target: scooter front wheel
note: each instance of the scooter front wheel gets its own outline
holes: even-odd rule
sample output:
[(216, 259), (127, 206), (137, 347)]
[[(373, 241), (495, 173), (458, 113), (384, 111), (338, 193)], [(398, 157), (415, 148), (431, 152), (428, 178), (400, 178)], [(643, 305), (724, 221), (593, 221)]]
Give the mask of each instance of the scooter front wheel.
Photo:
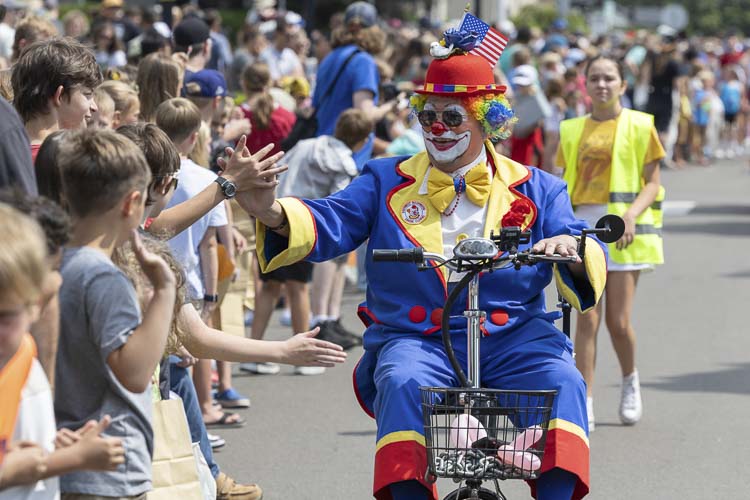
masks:
[(444, 500), (501, 500), (502, 497), (498, 496), (495, 492), (485, 488), (473, 488), (469, 486), (464, 486), (452, 492), (445, 497)]

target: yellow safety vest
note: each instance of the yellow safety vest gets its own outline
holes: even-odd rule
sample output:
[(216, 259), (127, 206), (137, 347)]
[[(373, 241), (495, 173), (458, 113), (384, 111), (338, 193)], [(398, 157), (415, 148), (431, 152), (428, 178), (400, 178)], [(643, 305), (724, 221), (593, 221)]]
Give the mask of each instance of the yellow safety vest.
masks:
[[(608, 213), (622, 216), (639, 194), (643, 186), (643, 162), (649, 145), (653, 123), (652, 115), (624, 108), (618, 120), (613, 145), (609, 192)], [(653, 204), (636, 219), (636, 234), (633, 243), (623, 250), (617, 250), (614, 244), (609, 244), (609, 257), (612, 262), (623, 264), (663, 264), (662, 215), (661, 207), (665, 192), (661, 185), (657, 196)], [(567, 183), (569, 195), (573, 192), (577, 178), (577, 164), (579, 145), (587, 116), (562, 121), (560, 127), (560, 145), (565, 161), (565, 167), (563, 178)]]

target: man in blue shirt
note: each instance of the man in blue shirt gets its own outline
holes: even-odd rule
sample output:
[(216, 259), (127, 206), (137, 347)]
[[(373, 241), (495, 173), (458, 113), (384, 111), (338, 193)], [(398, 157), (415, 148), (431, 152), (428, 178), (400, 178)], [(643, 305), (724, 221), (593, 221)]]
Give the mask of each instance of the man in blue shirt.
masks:
[[(346, 9), (344, 27), (332, 33), (332, 43), (334, 50), (321, 62), (316, 79), (316, 87), (313, 97), (313, 105), (317, 110), (318, 131), (316, 136), (333, 135), (336, 121), (342, 112), (350, 108), (356, 108), (365, 111), (374, 123), (383, 118), (393, 107), (391, 102), (378, 106), (379, 88), (380, 78), (374, 58), (384, 47), (385, 35), (377, 25), (377, 13), (373, 5), (360, 1), (352, 4)], [(354, 152), (354, 158), (359, 171), (372, 156), (374, 136), (372, 133), (368, 140), (360, 150)]]

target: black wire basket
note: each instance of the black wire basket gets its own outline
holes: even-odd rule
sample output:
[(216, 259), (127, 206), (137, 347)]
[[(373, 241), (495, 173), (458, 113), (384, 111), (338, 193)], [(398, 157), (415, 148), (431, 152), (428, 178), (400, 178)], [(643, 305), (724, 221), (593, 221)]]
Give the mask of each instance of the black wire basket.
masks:
[(475, 480), (536, 479), (539, 474), (545, 446), (550, 417), (556, 391), (524, 391), (484, 389), (420, 387), (421, 392), (428, 463), (427, 479), (434, 482), (438, 477), (450, 478), (457, 482), (464, 480)]

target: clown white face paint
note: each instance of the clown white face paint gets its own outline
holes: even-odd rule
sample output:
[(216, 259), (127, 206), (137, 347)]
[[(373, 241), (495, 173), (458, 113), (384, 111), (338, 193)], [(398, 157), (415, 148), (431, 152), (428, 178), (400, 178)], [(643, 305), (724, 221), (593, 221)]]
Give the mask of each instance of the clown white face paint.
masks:
[(472, 140), (472, 132), (466, 128), (466, 117), (460, 126), (452, 128), (445, 127), (442, 121), (442, 111), (449, 110), (454, 110), (459, 112), (465, 117), (470, 116), (465, 108), (459, 104), (455, 103), (449, 104), (441, 109), (437, 109), (432, 102), (428, 101), (425, 105), (424, 110), (438, 111), (438, 119), (431, 128), (427, 128), (423, 127), (423, 133), (426, 149), (433, 162), (439, 164), (451, 164), (465, 154)]

